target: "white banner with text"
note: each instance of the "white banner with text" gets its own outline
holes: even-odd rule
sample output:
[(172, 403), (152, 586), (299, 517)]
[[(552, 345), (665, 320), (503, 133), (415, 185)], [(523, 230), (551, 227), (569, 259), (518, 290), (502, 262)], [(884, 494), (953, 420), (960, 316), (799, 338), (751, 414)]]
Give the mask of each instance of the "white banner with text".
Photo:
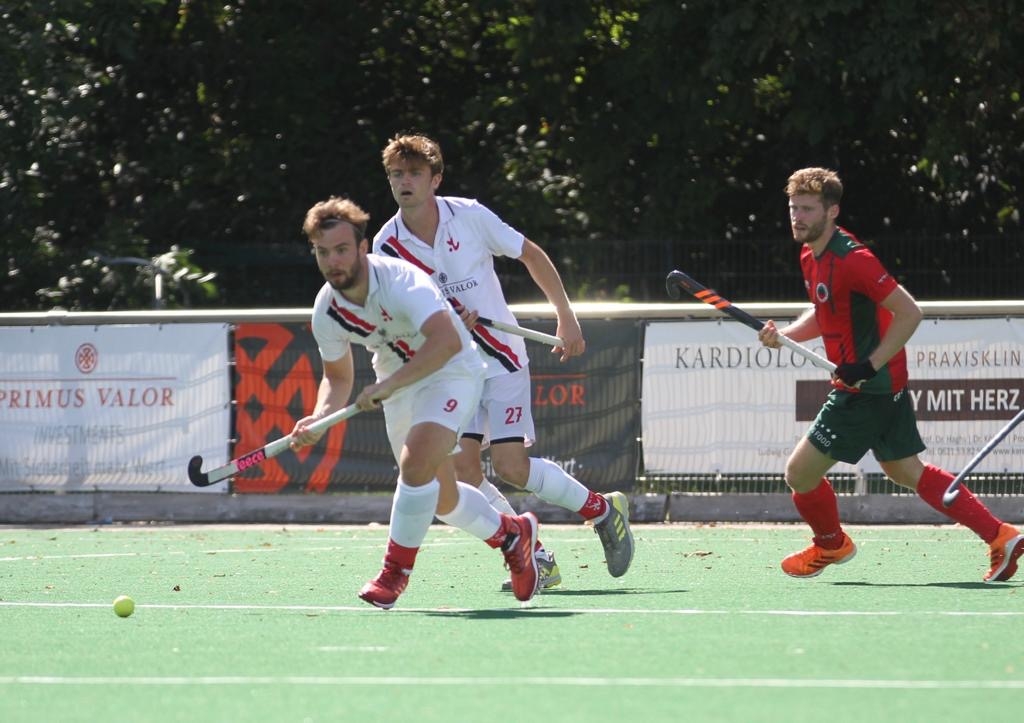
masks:
[(228, 324), (219, 323), (188, 324), (19, 327), (0, 327), (0, 491), (42, 490), (71, 492), (81, 490), (200, 491), (189, 483), (186, 472), (188, 460), (198, 453), (217, 465), (226, 461), (230, 426), (230, 381), (228, 369)]
[[(647, 325), (642, 384), (642, 440), (646, 472), (654, 474), (750, 474), (781, 473), (792, 447), (805, 434), (830, 388), (826, 374), (789, 350), (771, 350), (761, 346), (752, 330), (733, 320), (660, 322)], [(1024, 319), (984, 319), (928, 320), (922, 323), (907, 346), (910, 389), (923, 439), (928, 447), (921, 458), (956, 473), (1024, 406)], [(1024, 471), (1024, 429), (1016, 429), (976, 468), (977, 472), (1003, 473)], [(881, 471), (870, 452), (857, 466), (839, 464), (836, 471), (877, 473)], [(820, 338), (805, 345), (824, 356)]]

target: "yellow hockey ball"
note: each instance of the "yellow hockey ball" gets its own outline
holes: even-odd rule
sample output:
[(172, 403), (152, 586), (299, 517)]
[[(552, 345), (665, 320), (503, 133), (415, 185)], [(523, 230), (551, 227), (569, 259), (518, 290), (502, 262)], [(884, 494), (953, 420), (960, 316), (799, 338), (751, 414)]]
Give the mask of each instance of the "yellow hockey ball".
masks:
[(123, 595), (116, 598), (113, 603), (114, 612), (120, 617), (127, 617), (133, 614), (135, 604), (132, 598), (128, 596)]

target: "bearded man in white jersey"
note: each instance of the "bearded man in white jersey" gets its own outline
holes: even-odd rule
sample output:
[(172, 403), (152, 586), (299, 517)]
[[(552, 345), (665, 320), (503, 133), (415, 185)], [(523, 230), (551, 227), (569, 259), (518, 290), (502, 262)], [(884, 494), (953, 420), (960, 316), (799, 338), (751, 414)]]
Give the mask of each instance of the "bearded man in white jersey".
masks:
[[(439, 144), (424, 135), (398, 135), (382, 151), (383, 166), (399, 210), (374, 236), (372, 252), (403, 259), (427, 272), (464, 321), (488, 367), (487, 376), (478, 412), (462, 432), (455, 460), (457, 479), (478, 486), (494, 507), (514, 515), (514, 509), (483, 473), (480, 454), (488, 444), (494, 471), (504, 481), (592, 521), (603, 546), (609, 573), (616, 578), (626, 573), (632, 560), (634, 544), (628, 518), (628, 499), (620, 491), (600, 496), (549, 460), (529, 456), (527, 448), (535, 439), (528, 360), (523, 339), (476, 323), (479, 317), (515, 324), (494, 269), (495, 255), (519, 259), (557, 313), (557, 334), (565, 344), (554, 349), (563, 362), (584, 352), (585, 340), (556, 268), (542, 249), (474, 199), (435, 195), (443, 178), (443, 160)], [(562, 582), (555, 558), (538, 543), (536, 551), (542, 589), (552, 587)]]
[(361, 344), (372, 352), (376, 381), (358, 392), (354, 404), (366, 411), (383, 407), (389, 440), (399, 468), (382, 571), (359, 591), (359, 597), (380, 608), (390, 609), (407, 586), (418, 552), (434, 517), (473, 534), (503, 552), (511, 573), (515, 595), (519, 600), (528, 601), (537, 590), (538, 572), (533, 552), (537, 537), (537, 520), (531, 513), (521, 516), (501, 514), (491, 506), (477, 488), (456, 482), (450, 454), (457, 446), (458, 433), (475, 412), (482, 387), (484, 367), (462, 322), (426, 275), (408, 263), (369, 254), (365, 228), (370, 216), (348, 199), (331, 198), (309, 208), (303, 227), (325, 282), (313, 305), (312, 328), (323, 363), (323, 374), (313, 412), (297, 422), (291, 434), (293, 449), (315, 443), (324, 434), (309, 432), (309, 424), (343, 407), (352, 393), (354, 377), (351, 343)]

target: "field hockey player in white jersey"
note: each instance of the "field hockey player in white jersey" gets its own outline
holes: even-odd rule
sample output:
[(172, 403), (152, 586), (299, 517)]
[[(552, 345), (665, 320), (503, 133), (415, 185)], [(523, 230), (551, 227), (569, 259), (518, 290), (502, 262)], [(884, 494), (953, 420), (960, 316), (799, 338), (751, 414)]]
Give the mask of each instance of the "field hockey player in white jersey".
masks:
[[(529, 368), (524, 339), (476, 323), (479, 317), (515, 324), (494, 269), (494, 256), (507, 256), (522, 262), (557, 314), (557, 334), (565, 344), (554, 349), (563, 362), (584, 352), (585, 341), (557, 270), (543, 250), (476, 200), (436, 195), (443, 176), (443, 161), (439, 144), (423, 135), (398, 135), (382, 150), (383, 165), (399, 211), (375, 234), (373, 252), (406, 260), (429, 274), (470, 330), (487, 365), (487, 377), (477, 413), (462, 433), (455, 463), (458, 480), (479, 486), (492, 505), (510, 515), (515, 513), (508, 501), (484, 475), (480, 454), (489, 445), (494, 472), (505, 482), (535, 494), (544, 501), (574, 511), (593, 524), (603, 546), (609, 573), (616, 578), (626, 573), (632, 561), (634, 545), (628, 517), (628, 499), (620, 491), (600, 496), (552, 461), (528, 455), (527, 448), (534, 440)], [(538, 543), (536, 551), (541, 588), (553, 587), (562, 581), (554, 556)]]
[(498, 513), (476, 487), (456, 482), (451, 454), (457, 446), (458, 434), (477, 409), (484, 378), (484, 366), (465, 327), (425, 273), (405, 262), (369, 254), (365, 229), (370, 216), (351, 201), (334, 197), (310, 207), (303, 226), (318, 266), (326, 281), (315, 299), (311, 326), (322, 358), (323, 372), (313, 413), (297, 422), (291, 434), (294, 449), (314, 443), (324, 434), (308, 431), (310, 423), (343, 407), (353, 391), (354, 377), (351, 343), (362, 345), (372, 352), (376, 381), (358, 392), (354, 402), (364, 412), (383, 407), (389, 440), (399, 468), (382, 571), (358, 592), (360, 598), (380, 608), (390, 609), (405, 589), (421, 545), (436, 514), (442, 521), (470, 532), (504, 553), (517, 599), (528, 601), (538, 589), (538, 570), (533, 552), (537, 538), (537, 519), (530, 513), (520, 516)]

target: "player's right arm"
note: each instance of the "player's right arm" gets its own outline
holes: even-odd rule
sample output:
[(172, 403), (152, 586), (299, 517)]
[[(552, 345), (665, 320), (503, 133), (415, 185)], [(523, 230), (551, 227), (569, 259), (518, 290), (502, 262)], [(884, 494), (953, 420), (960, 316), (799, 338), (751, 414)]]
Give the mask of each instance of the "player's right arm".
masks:
[(923, 312), (911, 294), (903, 286), (898, 286), (879, 304), (892, 314), (891, 323), (878, 345), (869, 356), (868, 360), (875, 369), (880, 369), (907, 344), (923, 319)]
[(295, 449), (314, 444), (321, 438), (324, 432), (314, 433), (307, 431), (309, 425), (321, 418), (343, 407), (351, 395), (354, 379), (354, 366), (350, 349), (345, 355), (334, 361), (323, 361), (323, 375), (318, 389), (317, 400), (312, 413), (308, 416), (298, 420), (291, 434), (292, 440), (290, 446)]
[(793, 341), (802, 342), (819, 337), (821, 333), (813, 308), (807, 310), (796, 320), (779, 330), (773, 320), (768, 320), (758, 334), (759, 339), (764, 346), (772, 348), (778, 348), (782, 346), (778, 338), (780, 335), (785, 336)]

